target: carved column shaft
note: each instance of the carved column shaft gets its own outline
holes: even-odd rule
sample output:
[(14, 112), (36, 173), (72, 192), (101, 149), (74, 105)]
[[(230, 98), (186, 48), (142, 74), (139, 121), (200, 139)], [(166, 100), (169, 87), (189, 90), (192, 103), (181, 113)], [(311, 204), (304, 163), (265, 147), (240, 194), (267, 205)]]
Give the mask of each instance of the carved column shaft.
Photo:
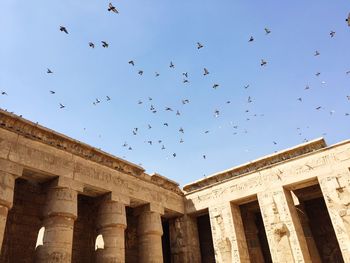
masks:
[(238, 205), (234, 205), (228, 202), (214, 207), (209, 207), (210, 224), (212, 229), (213, 243), (215, 251), (215, 257), (217, 262), (228, 263), (237, 262), (246, 263), (250, 262), (246, 240), (240, 210)]
[(47, 201), (44, 213), (45, 218), (44, 223), (45, 231), (43, 239), (43, 246), (38, 250), (37, 261), (41, 263), (48, 262), (67, 263), (71, 262), (74, 222), (77, 217), (77, 192), (68, 188), (62, 187), (52, 187), (48, 190), (47, 197)]
[(271, 254), (273, 262), (279, 263), (282, 262), (311, 262), (311, 261), (307, 245), (295, 207), (292, 198), (291, 193), (280, 187), (275, 189), (258, 193), (258, 200), (262, 215)]
[(138, 235), (139, 257), (139, 261), (143, 263), (163, 263), (162, 242), (162, 238), (163, 232), (161, 220), (161, 216), (159, 213), (145, 210), (140, 213), (138, 219), (138, 230), (137, 228)]
[(0, 195), (0, 250), (1, 250), (7, 219), (8, 211), (12, 208), (13, 202), (14, 191), (15, 181), (15, 176), (11, 174), (6, 172), (0, 171), (0, 190), (1, 188)]
[(345, 173), (334, 176), (323, 175), (318, 177), (319, 182), (333, 227), (336, 235), (343, 258), (345, 262), (350, 262), (350, 183), (349, 174), (348, 170), (343, 172)]
[(97, 263), (125, 263), (125, 231), (127, 224), (126, 220), (125, 205), (121, 203), (114, 201), (103, 201), (100, 206), (98, 214), (98, 220), (97, 225), (98, 229), (98, 233), (102, 235), (104, 243), (104, 248), (97, 251), (96, 259)]

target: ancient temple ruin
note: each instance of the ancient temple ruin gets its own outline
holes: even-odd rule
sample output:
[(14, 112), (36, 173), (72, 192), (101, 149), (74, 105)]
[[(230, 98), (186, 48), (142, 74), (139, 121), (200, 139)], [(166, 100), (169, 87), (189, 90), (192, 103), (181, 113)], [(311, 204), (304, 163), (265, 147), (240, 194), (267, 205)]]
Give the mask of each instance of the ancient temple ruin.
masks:
[(1, 263), (69, 263), (85, 263), (102, 262), (111, 263), (130, 262), (152, 263), (173, 262), (179, 263), (240, 262), (244, 263), (253, 262), (350, 262), (350, 140), (327, 146), (323, 139), (317, 139), (210, 176), (180, 188), (178, 184), (158, 174), (148, 175), (141, 167), (7, 112), (0, 110), (0, 219)]

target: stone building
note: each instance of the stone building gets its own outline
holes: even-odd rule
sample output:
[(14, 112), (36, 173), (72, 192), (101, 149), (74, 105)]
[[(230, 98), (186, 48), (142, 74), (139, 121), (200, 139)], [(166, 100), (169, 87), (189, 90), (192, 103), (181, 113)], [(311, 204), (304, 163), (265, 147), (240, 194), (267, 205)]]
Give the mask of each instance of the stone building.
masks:
[(181, 190), (178, 184), (158, 174), (148, 175), (143, 168), (7, 112), (0, 110), (0, 221), (1, 263), (51, 263), (136, 262), (149, 263), (174, 262), (178, 263), (221, 262), (287, 262), (350, 262), (350, 141), (345, 141), (328, 147), (323, 139), (318, 139), (227, 170), (187, 185)]

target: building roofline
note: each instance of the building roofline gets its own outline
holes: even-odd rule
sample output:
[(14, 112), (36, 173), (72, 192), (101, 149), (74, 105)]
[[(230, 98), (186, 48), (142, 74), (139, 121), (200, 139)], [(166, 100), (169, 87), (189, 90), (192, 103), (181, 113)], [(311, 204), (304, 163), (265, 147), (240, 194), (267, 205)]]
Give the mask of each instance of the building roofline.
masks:
[(206, 188), (208, 186), (248, 173), (252, 171), (260, 170), (265, 168), (285, 161), (290, 160), (303, 155), (317, 150), (322, 149), (327, 147), (325, 140), (321, 137), (305, 143), (300, 144), (296, 146), (283, 150), (277, 152), (254, 160), (231, 168), (211, 175), (207, 177), (185, 185), (183, 189), (186, 193), (192, 192), (198, 189)]

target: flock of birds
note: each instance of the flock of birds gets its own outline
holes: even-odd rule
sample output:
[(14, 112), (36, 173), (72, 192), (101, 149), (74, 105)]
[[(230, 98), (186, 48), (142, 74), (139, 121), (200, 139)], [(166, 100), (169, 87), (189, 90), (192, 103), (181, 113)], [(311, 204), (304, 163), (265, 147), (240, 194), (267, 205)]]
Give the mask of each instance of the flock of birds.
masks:
[[(165, 150), (166, 148), (163, 140), (146, 140), (144, 142), (150, 145), (158, 144), (161, 150)], [(152, 97), (148, 97), (149, 107), (149, 111), (155, 115), (159, 110), (152, 102), (153, 101)], [(103, 101), (109, 102), (112, 98), (108, 95), (105, 95), (105, 99), (96, 98), (92, 103), (95, 107)], [(166, 106), (163, 111), (170, 112), (174, 112), (176, 116), (181, 116), (181, 113), (179, 109), (175, 109), (171, 107)], [(107, 10), (112, 13), (119, 14), (118, 9), (111, 3), (109, 3)], [(182, 72), (182, 81), (184, 84), (189, 83), (189, 72)], [(68, 28), (65, 26), (59, 26), (59, 29), (62, 33), (69, 34)], [(195, 47), (198, 51), (206, 47), (200, 42), (196, 42)], [(131, 130), (133, 136), (137, 136), (140, 130), (140, 127), (136, 127)], [(103, 39), (99, 44), (104, 48), (109, 48), (109, 43)], [(134, 149), (129, 143), (125, 142), (121, 145), (130, 151)], [(268, 61), (265, 59), (261, 59), (260, 66), (264, 67), (268, 66)], [(220, 109), (215, 109), (213, 113), (213, 117), (220, 117)], [(208, 68), (204, 67), (202, 73), (204, 77), (210, 74)], [(126, 63), (133, 67), (137, 66), (135, 60), (130, 60)], [(88, 46), (93, 49), (97, 47), (97, 44), (92, 42), (87, 42)], [(186, 98), (181, 100), (182, 105), (190, 104), (190, 100)], [(213, 83), (211, 88), (216, 89), (220, 88), (220, 83)], [(272, 32), (267, 26), (264, 29), (266, 35), (270, 35)], [(179, 127), (178, 131), (180, 135), (185, 133), (184, 127)], [(350, 28), (350, 12), (345, 20)], [(174, 69), (175, 65), (172, 60), (169, 63), (169, 69)], [(332, 30), (329, 34), (331, 38), (335, 38), (336, 32)], [(255, 41), (254, 36), (250, 36), (247, 43), (251, 43)], [(47, 68), (46, 74), (54, 74), (54, 71), (49, 68)], [(141, 77), (144, 73), (144, 70), (140, 69), (136, 71)], [(246, 103), (253, 103), (252, 97), (248, 96)], [(62, 103), (59, 103), (59, 109), (65, 109), (66, 105)], [(320, 56), (321, 54), (317, 49), (313, 56)], [(144, 100), (137, 100), (138, 105), (144, 104)], [(1, 91), (0, 94), (4, 96), (9, 94), (5, 91)], [(154, 74), (155, 78), (160, 76), (160, 72), (155, 72)], [(55, 95), (57, 91), (49, 90), (51, 95)], [(264, 114), (254, 114), (253, 117), (264, 116)], [(152, 125), (147, 123), (147, 129), (152, 129)], [(248, 84), (243, 86), (244, 89), (247, 89), (251, 86)], [(175, 151), (171, 154), (174, 159), (177, 155)], [(300, 102), (302, 102), (304, 98), (300, 97), (296, 99)], [(323, 106), (317, 106), (315, 110), (321, 110)], [(164, 121), (163, 126), (168, 127), (169, 123)], [(232, 125), (235, 130), (238, 130), (238, 125)], [(206, 160), (207, 155), (203, 153), (202, 158)], [(318, 72), (314, 75), (318, 77), (322, 73)], [(350, 102), (350, 94), (345, 98)], [(208, 134), (210, 130), (205, 130), (203, 134)], [(180, 138), (179, 143), (184, 143), (183, 138)], [(311, 88), (306, 84), (305, 91)], [(301, 134), (300, 128), (297, 128), (300, 136)], [(346, 112), (344, 116), (349, 116), (350, 114)], [(350, 75), (350, 70), (345, 73)], [(334, 113), (334, 111), (330, 111), (330, 115)], [(248, 133), (245, 129), (243, 133)], [(276, 145), (276, 141), (271, 142)], [(225, 103), (230, 104), (229, 100)], [(246, 109), (246, 113), (250, 112)], [(245, 120), (249, 121), (249, 117)], [(306, 137), (303, 141), (307, 141)], [(237, 132), (233, 133), (237, 135)]]

